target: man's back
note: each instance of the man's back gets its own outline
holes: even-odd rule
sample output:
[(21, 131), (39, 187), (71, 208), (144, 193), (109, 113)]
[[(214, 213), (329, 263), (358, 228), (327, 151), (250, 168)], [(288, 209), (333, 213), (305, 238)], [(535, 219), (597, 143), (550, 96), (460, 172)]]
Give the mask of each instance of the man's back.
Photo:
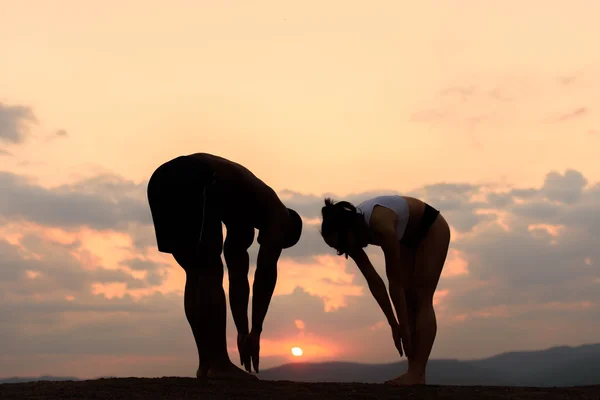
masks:
[(219, 156), (206, 153), (196, 153), (188, 156), (200, 161), (215, 171), (216, 184), (214, 189), (223, 207), (223, 221), (228, 228), (233, 226), (250, 224), (257, 229), (261, 229), (271, 221), (286, 212), (286, 208), (280, 200), (275, 191), (244, 166)]

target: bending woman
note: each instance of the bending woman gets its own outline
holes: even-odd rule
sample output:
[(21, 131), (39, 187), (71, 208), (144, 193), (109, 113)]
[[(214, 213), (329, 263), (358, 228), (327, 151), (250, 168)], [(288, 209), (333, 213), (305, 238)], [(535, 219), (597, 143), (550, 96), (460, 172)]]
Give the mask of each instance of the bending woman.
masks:
[[(346, 201), (336, 202), (326, 197), (322, 213), (323, 218), (321, 232), (324, 241), (340, 255), (352, 258), (366, 279), (371, 292), (383, 311), (391, 328), (395, 345), (401, 356), (405, 353), (408, 359), (408, 371), (387, 383), (402, 385), (426, 384), (426, 367), (436, 335), (437, 327), (433, 303), (433, 298), (447, 255), (450, 239), (449, 225), (439, 211), (415, 198), (393, 195), (375, 197), (355, 206)], [(384, 282), (374, 268), (364, 250), (369, 244), (381, 247), (384, 253), (390, 293), (389, 298)], [(390, 303), (390, 297), (396, 311), (397, 320)]]

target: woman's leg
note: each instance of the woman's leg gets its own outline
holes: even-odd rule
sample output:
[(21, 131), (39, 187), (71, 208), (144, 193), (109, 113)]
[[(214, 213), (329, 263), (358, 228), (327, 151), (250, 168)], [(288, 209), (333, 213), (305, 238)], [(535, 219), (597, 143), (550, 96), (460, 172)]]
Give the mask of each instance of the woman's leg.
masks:
[[(411, 336), (413, 352), (416, 347), (416, 342), (418, 339), (416, 332), (416, 325), (418, 306), (418, 293), (411, 287), (415, 269), (416, 251), (415, 249), (401, 242), (399, 244), (401, 249), (400, 254), (400, 266), (403, 276), (403, 280), (408, 283), (404, 289), (407, 309), (409, 328)], [(407, 357), (408, 367), (410, 369), (413, 362), (413, 357)]]
[(415, 329), (413, 344), (413, 359), (409, 361), (409, 368), (407, 372), (390, 382), (395, 384), (406, 385), (425, 383), (426, 371), (427, 364), (437, 332), (437, 324), (435, 312), (433, 306), (433, 298), (446, 258), (450, 241), (450, 229), (444, 218), (440, 214), (426, 236), (419, 245), (416, 252), (415, 269), (411, 286), (417, 298)]
[[(407, 304), (408, 318), (411, 336), (412, 341), (412, 345), (413, 351), (417, 348), (418, 344), (418, 337), (416, 329), (416, 325), (418, 308), (418, 296), (416, 292), (409, 288), (405, 293)], [(414, 368), (412, 366), (414, 362), (414, 353), (412, 357), (407, 357), (408, 365), (408, 369), (411, 370)]]

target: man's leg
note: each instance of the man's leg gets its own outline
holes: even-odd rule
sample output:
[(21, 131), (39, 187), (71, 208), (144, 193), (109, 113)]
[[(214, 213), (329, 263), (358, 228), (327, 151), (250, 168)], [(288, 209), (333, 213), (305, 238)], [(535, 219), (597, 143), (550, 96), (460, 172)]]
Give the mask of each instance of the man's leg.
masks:
[(437, 323), (433, 303), (433, 298), (447, 255), (450, 239), (450, 229), (441, 214), (431, 228), (428, 234), (418, 247), (416, 256), (415, 271), (412, 287), (417, 296), (417, 307), (415, 328), (414, 353), (407, 372), (390, 382), (401, 385), (425, 384), (426, 367), (433, 346), (437, 331)]
[(205, 308), (199, 303), (198, 296), (199, 278), (198, 274), (186, 273), (186, 282), (184, 298), (184, 306), (186, 317), (190, 325), (198, 351), (199, 365), (196, 375), (197, 378), (205, 378), (210, 366), (209, 352), (210, 348), (208, 346), (210, 342), (207, 335), (208, 331), (202, 328), (200, 320), (201, 314), (197, 309)]
[(201, 249), (188, 252), (181, 252), (174, 254), (175, 259), (185, 269), (187, 274), (185, 296), (184, 300), (186, 316), (191, 326), (198, 350), (200, 366), (198, 370), (198, 377), (208, 376), (212, 378), (233, 379), (257, 379), (252, 375), (248, 374), (232, 364), (227, 353), (226, 334), (226, 300), (222, 284), (223, 276), (223, 266), (220, 255), (212, 250), (209, 254)]
[(207, 326), (210, 330), (209, 336), (211, 345), (211, 363), (209, 372), (222, 371), (226, 370), (232, 364), (229, 358), (227, 350), (226, 331), (226, 318), (227, 314), (226, 303), (226, 299), (223, 287), (223, 264), (220, 256), (215, 259), (211, 260), (211, 264), (218, 265), (218, 269), (212, 270), (201, 278), (199, 287), (200, 297), (206, 299), (204, 304), (206, 309), (205, 314)]
[(174, 258), (186, 272), (186, 281), (184, 297), (184, 304), (185, 314), (191, 328), (198, 351), (199, 363), (199, 367), (197, 373), (197, 377), (205, 377), (210, 367), (213, 356), (212, 354), (214, 347), (212, 344), (214, 335), (211, 331), (216, 310), (214, 306), (216, 292), (213, 287), (216, 282), (217, 272), (213, 272), (214, 278), (207, 271), (212, 271), (219, 266), (215, 265), (208, 266), (196, 248), (188, 251), (181, 251), (173, 254)]

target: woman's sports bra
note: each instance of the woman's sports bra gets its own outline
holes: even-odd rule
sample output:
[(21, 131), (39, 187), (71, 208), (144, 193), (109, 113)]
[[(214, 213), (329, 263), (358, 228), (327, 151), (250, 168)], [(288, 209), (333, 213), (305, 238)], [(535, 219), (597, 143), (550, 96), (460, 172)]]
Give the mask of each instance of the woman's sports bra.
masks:
[(377, 205), (385, 207), (395, 212), (397, 216), (396, 228), (398, 240), (401, 240), (404, 234), (409, 218), (409, 209), (408, 202), (402, 196), (396, 195), (386, 195), (382, 196), (378, 196), (367, 200), (356, 206), (357, 210), (364, 214), (365, 220), (370, 229), (370, 221), (373, 209)]

